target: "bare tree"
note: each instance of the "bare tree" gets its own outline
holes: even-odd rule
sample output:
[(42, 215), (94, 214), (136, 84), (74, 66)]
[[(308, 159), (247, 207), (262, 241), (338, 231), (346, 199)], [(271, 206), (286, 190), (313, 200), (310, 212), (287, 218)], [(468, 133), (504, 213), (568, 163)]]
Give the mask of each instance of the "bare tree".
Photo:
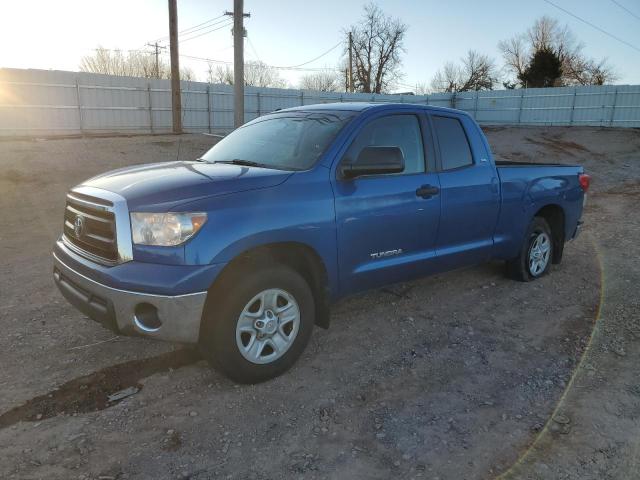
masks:
[(477, 91), (480, 90), (492, 90), (498, 79), (494, 62), (487, 55), (481, 54), (473, 50), (469, 50), (466, 56), (461, 59), (460, 66), (451, 62), (446, 63), (442, 69), (436, 72), (431, 84), (433, 90), (439, 92)]
[(506, 70), (515, 79), (524, 78), (525, 70), (536, 53), (542, 51), (551, 51), (560, 58), (562, 74), (560, 81), (560, 85), (578, 85), (601, 84), (613, 81), (618, 77), (604, 59), (599, 61), (588, 58), (583, 54), (584, 44), (578, 42), (568, 26), (561, 26), (557, 20), (547, 16), (543, 16), (537, 19), (531, 27), (525, 32), (503, 41), (499, 42), (498, 47), (502, 54)]
[(566, 69), (565, 76), (572, 79), (572, 84), (583, 85), (599, 85), (610, 84), (617, 80), (618, 76), (608, 64), (605, 58), (598, 61), (593, 59), (577, 58), (571, 62), (567, 62), (563, 68)]
[[(186, 67), (181, 67), (180, 70), (180, 79), (184, 81), (197, 81), (197, 78), (194, 72), (190, 68)], [(167, 76), (166, 78), (170, 79), (171, 77), (171, 72), (169, 67), (168, 71)]]
[(507, 72), (512, 73), (515, 78), (522, 76), (529, 62), (529, 53), (525, 44), (523, 36), (519, 35), (499, 42), (498, 47), (502, 54), (505, 68)]
[(440, 92), (453, 92), (458, 91), (458, 86), (461, 82), (461, 74), (459, 66), (451, 62), (447, 62), (442, 69), (438, 70), (431, 81), (431, 87), (433, 91)]
[[(80, 64), (80, 71), (120, 76), (127, 76), (149, 78), (170, 78), (171, 74), (169, 65), (161, 58), (158, 59), (157, 69), (155, 56), (151, 52), (135, 51), (110, 50), (102, 47), (98, 47), (93, 55), (89, 55), (82, 58)], [(187, 68), (181, 68), (180, 75), (182, 80), (195, 80), (195, 76), (192, 70)]]
[(374, 3), (369, 3), (365, 8), (364, 15), (360, 23), (352, 26), (350, 30), (353, 38), (354, 82), (356, 90), (365, 93), (381, 93), (387, 91), (401, 76), (401, 55), (404, 51), (403, 41), (408, 27), (398, 19), (388, 16)]
[(278, 70), (260, 61), (253, 61), (245, 64), (244, 72), (245, 84), (249, 86), (279, 88), (286, 88), (287, 84), (286, 80), (281, 78)]
[(526, 33), (530, 44), (534, 50), (553, 49), (555, 46), (559, 50), (558, 55), (560, 56), (564, 53), (568, 54), (572, 50), (582, 47), (576, 44), (575, 38), (567, 26), (561, 27), (556, 19), (549, 17), (545, 15), (535, 20), (533, 26), (528, 29)]
[[(134, 76), (133, 71), (133, 66), (131, 60), (133, 52), (129, 52), (127, 56), (122, 50), (110, 50), (102, 47), (98, 47), (93, 55), (86, 56), (81, 59), (80, 66), (81, 71), (121, 76)], [(145, 72), (140, 72), (141, 77), (145, 75)]]
[(343, 86), (343, 80), (342, 76), (333, 71), (321, 71), (311, 74), (305, 75), (301, 78), (299, 88), (301, 89), (325, 92), (334, 92), (342, 90)]
[(233, 69), (228, 66), (217, 65), (214, 69), (214, 66), (209, 62), (207, 77), (207, 82), (209, 83), (222, 84), (233, 85), (234, 78), (233, 73)]
[(473, 50), (469, 50), (466, 57), (462, 59), (462, 66), (461, 70), (463, 83), (462, 81), (459, 91), (467, 91), (492, 90), (498, 80), (494, 61), (486, 55), (477, 52)]
[(428, 95), (432, 89), (430, 88), (428, 84), (423, 82), (418, 82), (420, 83), (416, 83), (414, 91), (415, 95), (421, 95), (419, 96)]
[[(288, 82), (280, 77), (278, 70), (260, 61), (251, 61), (244, 64), (244, 77), (245, 85), (259, 87), (286, 88)], [(211, 83), (217, 83), (233, 85), (234, 79), (233, 68), (228, 65), (223, 66), (219, 65), (214, 69), (210, 63), (209, 67), (207, 80)]]
[(219, 83), (214, 81), (215, 80), (214, 67), (213, 63), (209, 62), (208, 65), (206, 80), (207, 83)]

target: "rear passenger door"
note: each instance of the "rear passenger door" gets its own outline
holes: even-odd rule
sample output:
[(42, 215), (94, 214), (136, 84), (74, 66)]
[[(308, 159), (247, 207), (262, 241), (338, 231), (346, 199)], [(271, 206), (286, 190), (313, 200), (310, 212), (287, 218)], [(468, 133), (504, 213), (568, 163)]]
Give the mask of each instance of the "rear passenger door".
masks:
[(466, 116), (438, 112), (430, 115), (437, 146), (438, 168), (441, 193), (441, 217), (437, 243), (438, 264), (444, 269), (456, 268), (484, 261), (489, 258), (493, 243), (493, 235), (499, 211), (499, 181), (494, 167), (488, 160), (488, 156), (477, 132), (477, 125)]

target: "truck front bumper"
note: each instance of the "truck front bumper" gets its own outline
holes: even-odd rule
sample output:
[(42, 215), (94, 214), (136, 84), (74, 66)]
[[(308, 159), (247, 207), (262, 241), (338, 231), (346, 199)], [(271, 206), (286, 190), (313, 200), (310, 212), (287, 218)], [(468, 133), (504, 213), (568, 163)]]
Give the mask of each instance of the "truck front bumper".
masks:
[(111, 330), (124, 335), (141, 335), (161, 340), (195, 344), (198, 340), (202, 315), (207, 293), (206, 291), (172, 296), (129, 291), (108, 286), (91, 279), (65, 263), (59, 251), (54, 251), (54, 281), (65, 298), (80, 311)]

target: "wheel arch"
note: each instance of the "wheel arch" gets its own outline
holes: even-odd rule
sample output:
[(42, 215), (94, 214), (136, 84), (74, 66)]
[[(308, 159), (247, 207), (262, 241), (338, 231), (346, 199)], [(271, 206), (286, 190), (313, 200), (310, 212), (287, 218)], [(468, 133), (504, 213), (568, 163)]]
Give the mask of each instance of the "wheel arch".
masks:
[(212, 291), (228, 277), (241, 271), (248, 271), (252, 269), (264, 267), (275, 264), (285, 265), (299, 273), (307, 282), (312, 291), (315, 302), (315, 324), (324, 328), (328, 328), (330, 321), (330, 300), (329, 281), (327, 269), (322, 259), (315, 249), (308, 245), (300, 242), (274, 242), (253, 247), (246, 250), (237, 255), (227, 264), (209, 290)]
[(563, 253), (565, 241), (565, 213), (563, 208), (559, 204), (550, 203), (538, 209), (534, 215), (534, 217), (539, 217), (544, 219), (550, 227), (553, 239), (553, 254), (552, 263), (557, 264), (561, 261)]

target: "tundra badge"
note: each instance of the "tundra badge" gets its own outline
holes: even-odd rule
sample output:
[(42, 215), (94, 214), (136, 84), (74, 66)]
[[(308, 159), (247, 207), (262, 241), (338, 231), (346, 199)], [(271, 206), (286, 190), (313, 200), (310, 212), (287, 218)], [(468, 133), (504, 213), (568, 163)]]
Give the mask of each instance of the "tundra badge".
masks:
[(381, 252), (370, 253), (370, 257), (374, 259), (378, 259), (386, 257), (394, 256), (399, 255), (403, 253), (403, 249), (392, 249), (394, 250), (390, 250)]

